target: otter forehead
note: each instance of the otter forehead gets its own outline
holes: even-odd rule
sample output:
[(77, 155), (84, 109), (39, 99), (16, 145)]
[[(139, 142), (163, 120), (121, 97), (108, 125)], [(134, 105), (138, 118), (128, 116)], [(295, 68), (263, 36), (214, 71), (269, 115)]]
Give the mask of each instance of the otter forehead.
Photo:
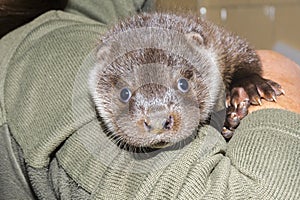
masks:
[(131, 103), (131, 106), (134, 106), (138, 108), (142, 108), (143, 110), (147, 111), (152, 108), (165, 109), (166, 109), (170, 108), (172, 104), (176, 104), (180, 101), (180, 97), (174, 89), (169, 87), (155, 83), (151, 83), (143, 85), (136, 90), (134, 92)]

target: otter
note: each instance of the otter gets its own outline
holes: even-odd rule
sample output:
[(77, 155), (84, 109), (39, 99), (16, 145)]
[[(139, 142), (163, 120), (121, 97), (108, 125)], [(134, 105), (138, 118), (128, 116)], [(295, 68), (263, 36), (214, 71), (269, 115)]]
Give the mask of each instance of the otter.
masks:
[(268, 101), (276, 101), (276, 97), (284, 93), (280, 85), (270, 80), (262, 78), (262, 69), (260, 60), (254, 49), (243, 39), (206, 20), (190, 15), (181, 15), (166, 13), (142, 13), (121, 21), (107, 32), (102, 38), (96, 53), (97, 59), (96, 64), (90, 74), (89, 84), (92, 98), (95, 104), (97, 112), (111, 133), (124, 143), (134, 147), (144, 147), (159, 148), (177, 143), (187, 138), (210, 118), (213, 108), (220, 97), (221, 89), (225, 86), (226, 96), (224, 103), (226, 103), (227, 113), (222, 132), (223, 136), (227, 139), (231, 138), (234, 130), (238, 125), (241, 119), (247, 115), (249, 104), (260, 105), (262, 97)]

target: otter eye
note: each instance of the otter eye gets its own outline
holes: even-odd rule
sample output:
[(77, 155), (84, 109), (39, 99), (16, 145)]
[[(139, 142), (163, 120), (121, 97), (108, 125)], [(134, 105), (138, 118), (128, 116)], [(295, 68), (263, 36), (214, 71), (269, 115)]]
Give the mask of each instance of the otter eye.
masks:
[(189, 85), (188, 81), (184, 78), (180, 78), (177, 83), (177, 86), (180, 91), (185, 93), (186, 92), (189, 90)]
[(127, 103), (129, 100), (131, 96), (131, 91), (127, 88), (123, 88), (120, 92), (120, 100), (125, 103)]

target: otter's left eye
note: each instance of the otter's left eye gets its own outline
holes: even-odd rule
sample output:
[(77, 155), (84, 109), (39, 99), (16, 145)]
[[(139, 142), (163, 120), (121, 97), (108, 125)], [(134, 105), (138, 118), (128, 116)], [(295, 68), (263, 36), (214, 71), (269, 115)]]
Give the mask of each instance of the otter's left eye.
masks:
[(123, 88), (120, 92), (120, 100), (125, 103), (127, 103), (129, 100), (131, 96), (131, 91), (127, 88)]
[(188, 81), (184, 78), (180, 78), (177, 83), (177, 86), (180, 91), (185, 93), (186, 92), (189, 90), (189, 85)]

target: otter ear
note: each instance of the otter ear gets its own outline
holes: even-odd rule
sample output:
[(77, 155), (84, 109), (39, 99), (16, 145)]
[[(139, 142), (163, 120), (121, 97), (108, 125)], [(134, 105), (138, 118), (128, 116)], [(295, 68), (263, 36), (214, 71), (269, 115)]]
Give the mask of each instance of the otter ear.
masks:
[(192, 47), (196, 48), (202, 45), (204, 41), (203, 42), (203, 37), (198, 33), (194, 32), (190, 32), (190, 33), (185, 34), (185, 36), (188, 42)]

